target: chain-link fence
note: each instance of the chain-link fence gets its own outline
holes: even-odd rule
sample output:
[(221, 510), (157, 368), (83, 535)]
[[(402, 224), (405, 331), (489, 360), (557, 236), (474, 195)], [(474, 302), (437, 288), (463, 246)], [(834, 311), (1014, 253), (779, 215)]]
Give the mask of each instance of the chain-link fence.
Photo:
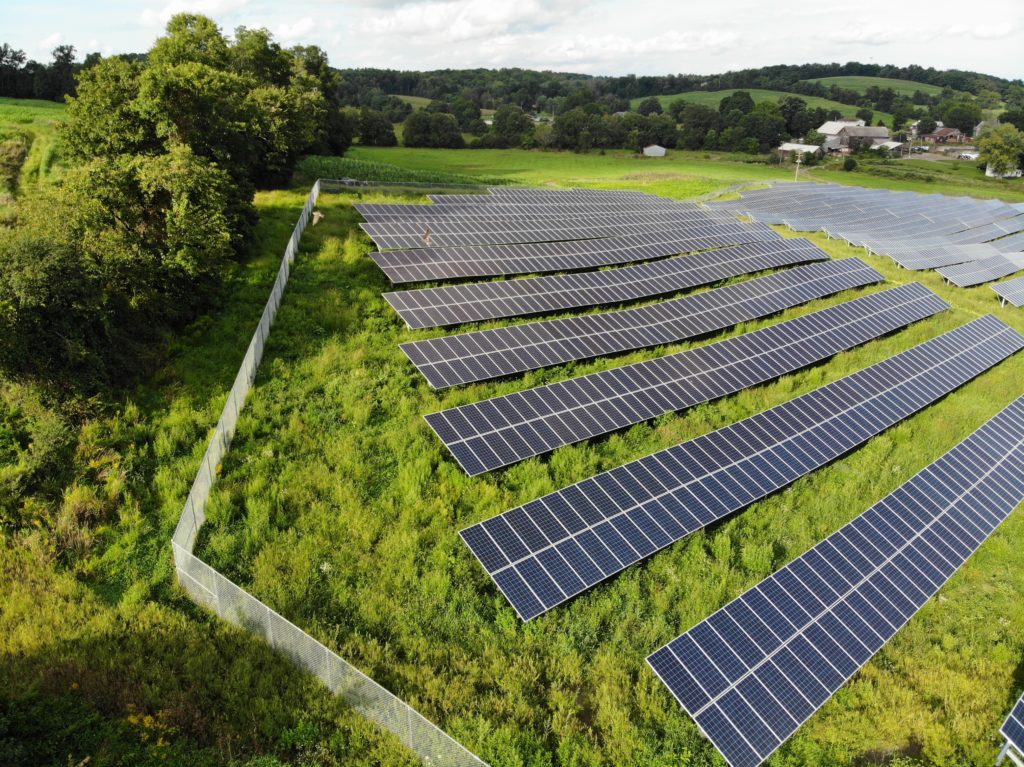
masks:
[(205, 508), (220, 465), (234, 435), (239, 415), (251, 388), (303, 234), (321, 190), (319, 179), (312, 187), (287, 246), (271, 293), (208, 446), (184, 507), (172, 540), (173, 555), (179, 583), (197, 603), (215, 612), (222, 618), (264, 639), (273, 647), (322, 680), (333, 693), (341, 697), (358, 712), (395, 735), (427, 764), (442, 767), (486, 767), (485, 763), (406, 704), (326, 647), (192, 554), (200, 528), (205, 520)]

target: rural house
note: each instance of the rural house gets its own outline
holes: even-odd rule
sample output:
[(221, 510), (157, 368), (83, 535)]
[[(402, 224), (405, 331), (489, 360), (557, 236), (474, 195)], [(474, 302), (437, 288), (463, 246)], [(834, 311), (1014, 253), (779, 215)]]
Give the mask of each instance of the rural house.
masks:
[(859, 126), (849, 125), (840, 130), (838, 136), (840, 140), (841, 147), (851, 150), (864, 146), (870, 146), (877, 143), (888, 141), (890, 137), (888, 128), (881, 126)]
[(644, 147), (642, 151), (643, 155), (649, 157), (664, 157), (667, 150), (662, 146), (654, 144), (649, 144)]
[(928, 143), (941, 144), (951, 143), (958, 144), (963, 143), (965, 136), (960, 130), (950, 127), (937, 128), (933, 133), (922, 136), (923, 140)]
[(823, 152), (823, 148), (817, 145), (787, 142), (780, 145), (776, 151), (784, 159), (788, 158), (793, 152), (801, 156), (808, 153), (816, 157), (820, 157)]

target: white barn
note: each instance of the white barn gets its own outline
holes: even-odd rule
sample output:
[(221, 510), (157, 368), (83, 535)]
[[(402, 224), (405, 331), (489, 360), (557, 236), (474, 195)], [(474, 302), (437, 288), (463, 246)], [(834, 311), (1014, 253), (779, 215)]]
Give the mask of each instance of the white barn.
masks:
[(643, 155), (649, 157), (662, 157), (666, 156), (667, 150), (662, 146), (654, 144), (651, 144), (644, 147), (642, 151)]

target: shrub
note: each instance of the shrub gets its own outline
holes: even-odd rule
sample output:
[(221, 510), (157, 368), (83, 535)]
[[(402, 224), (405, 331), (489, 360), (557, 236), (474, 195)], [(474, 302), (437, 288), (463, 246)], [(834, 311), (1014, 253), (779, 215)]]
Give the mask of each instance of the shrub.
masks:
[(846, 157), (843, 162), (842, 169), (847, 172), (850, 172), (856, 169), (858, 165), (857, 161), (852, 157)]

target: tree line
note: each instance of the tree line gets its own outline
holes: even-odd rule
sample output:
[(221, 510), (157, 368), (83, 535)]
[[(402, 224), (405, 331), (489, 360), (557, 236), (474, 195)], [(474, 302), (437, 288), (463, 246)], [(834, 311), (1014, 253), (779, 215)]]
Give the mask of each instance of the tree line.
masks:
[(305, 153), (344, 153), (351, 136), (351, 124), (329, 95), (336, 92), (336, 77), (323, 51), (313, 46), (283, 49), (266, 30), (239, 28), (230, 39), (209, 18), (185, 13), (174, 17), (144, 59), (105, 58), (78, 72), (77, 96), (70, 96), (60, 140), (71, 166), (59, 184), (19, 199), (14, 227), (0, 231), (0, 334), (0, 371), (10, 378), (37, 380), (65, 389), (93, 391), (132, 380), (167, 333), (184, 326), (212, 306), (222, 279), (235, 259), (247, 251), (255, 219), (254, 189), (287, 181), (298, 158)]

